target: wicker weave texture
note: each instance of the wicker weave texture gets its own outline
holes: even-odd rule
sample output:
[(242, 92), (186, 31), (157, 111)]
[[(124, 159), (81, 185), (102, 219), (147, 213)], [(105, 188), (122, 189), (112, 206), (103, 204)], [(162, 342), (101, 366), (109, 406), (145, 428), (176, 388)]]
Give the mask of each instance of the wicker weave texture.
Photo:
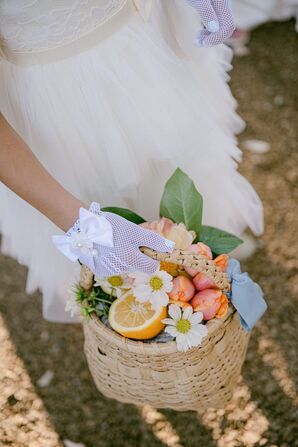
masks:
[(108, 397), (113, 398), (121, 402), (139, 405), (148, 404), (157, 408), (170, 408), (180, 411), (204, 409), (209, 407), (222, 408), (228, 403), (232, 396), (234, 388), (239, 378), (249, 339), (249, 335), (241, 327), (238, 314), (230, 308), (226, 317), (221, 320), (212, 320), (208, 322), (208, 335), (200, 346), (183, 353), (177, 351), (176, 342), (160, 343), (145, 343), (127, 339), (114, 332), (104, 325), (94, 316), (84, 321), (85, 343), (85, 352), (90, 370), (98, 390)]

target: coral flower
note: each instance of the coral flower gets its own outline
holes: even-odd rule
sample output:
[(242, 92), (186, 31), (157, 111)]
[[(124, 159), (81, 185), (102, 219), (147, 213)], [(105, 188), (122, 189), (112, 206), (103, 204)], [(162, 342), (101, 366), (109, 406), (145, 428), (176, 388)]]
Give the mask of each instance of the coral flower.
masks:
[(222, 294), (221, 297), (221, 305), (216, 315), (216, 318), (223, 318), (227, 313), (229, 305), (229, 301), (226, 295), (224, 294)]
[(192, 308), (191, 304), (188, 302), (179, 301), (173, 300), (169, 300), (169, 304), (173, 304), (177, 305), (182, 309), (186, 309), (184, 308), (190, 307)]
[(191, 302), (192, 306), (195, 311), (202, 311), (204, 320), (209, 320), (215, 317), (221, 318), (225, 316), (227, 312), (228, 308), (228, 300), (226, 296), (218, 289), (206, 289), (201, 291), (195, 295)]
[(226, 271), (228, 264), (228, 259), (229, 259), (227, 255), (226, 254), (222, 254), (220, 255), (214, 259), (214, 263), (224, 271)]
[(175, 248), (184, 250), (188, 248), (192, 243), (196, 236), (195, 231), (188, 231), (183, 223), (177, 224), (171, 220), (167, 218), (161, 218), (160, 220), (154, 221), (150, 223), (148, 222), (141, 224), (142, 227), (153, 231), (174, 242), (175, 242)]
[(184, 276), (177, 276), (173, 281), (173, 286), (172, 290), (168, 293), (170, 299), (172, 300), (186, 302), (190, 301), (193, 297), (195, 293), (195, 288), (191, 280)]
[(201, 273), (197, 273), (195, 277), (193, 279), (193, 283), (197, 291), (203, 291), (201, 290), (216, 288), (216, 284), (203, 273), (199, 272)]
[[(201, 242), (198, 243), (192, 245), (186, 249), (189, 251), (196, 253), (195, 254), (204, 256), (211, 260), (213, 258), (211, 249), (208, 246)], [(185, 268), (185, 270), (189, 275), (194, 276), (198, 273), (198, 270), (196, 269), (189, 268)]]

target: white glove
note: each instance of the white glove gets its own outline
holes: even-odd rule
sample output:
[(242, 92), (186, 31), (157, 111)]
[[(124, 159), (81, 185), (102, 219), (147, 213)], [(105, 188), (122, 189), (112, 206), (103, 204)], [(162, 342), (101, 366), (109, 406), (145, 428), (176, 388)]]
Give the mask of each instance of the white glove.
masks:
[(222, 43), (232, 35), (235, 29), (235, 25), (232, 12), (231, 4), (231, 0), (187, 0), (187, 2), (197, 10), (205, 29), (201, 31), (199, 31), (196, 37), (196, 45), (199, 47), (211, 47)]
[(139, 248), (144, 246), (160, 252), (171, 252), (174, 247), (174, 243), (149, 230), (143, 228), (127, 220), (116, 214), (108, 212), (102, 212), (98, 203), (92, 203), (89, 210), (80, 207), (80, 216), (74, 225), (65, 235), (53, 236), (52, 239), (55, 246), (66, 256), (73, 262), (78, 260), (83, 264), (89, 267), (96, 277), (103, 278), (110, 276), (139, 271), (150, 274), (152, 274), (159, 268), (159, 262), (152, 259), (142, 253)]

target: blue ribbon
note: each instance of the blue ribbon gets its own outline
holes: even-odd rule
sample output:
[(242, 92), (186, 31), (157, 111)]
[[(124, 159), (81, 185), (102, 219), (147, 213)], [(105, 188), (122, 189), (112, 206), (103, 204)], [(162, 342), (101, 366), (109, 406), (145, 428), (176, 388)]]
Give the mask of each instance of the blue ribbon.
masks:
[(267, 309), (267, 305), (263, 297), (263, 292), (260, 286), (249, 277), (247, 273), (241, 273), (240, 262), (232, 258), (229, 261), (227, 271), (231, 281), (231, 291), (228, 296), (239, 314), (242, 327), (247, 331), (251, 330)]

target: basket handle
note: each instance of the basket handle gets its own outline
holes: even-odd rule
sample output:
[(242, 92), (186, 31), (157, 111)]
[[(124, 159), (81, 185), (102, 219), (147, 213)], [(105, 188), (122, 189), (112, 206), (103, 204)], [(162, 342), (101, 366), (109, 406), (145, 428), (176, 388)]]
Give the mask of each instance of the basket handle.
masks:
[[(196, 254), (192, 252), (178, 249), (176, 249), (171, 253), (160, 253), (146, 247), (141, 247), (140, 250), (146, 255), (156, 260), (181, 265), (179, 266), (196, 269), (200, 272), (205, 274), (208, 278), (214, 282), (217, 287), (226, 293), (230, 291), (230, 282), (227, 273), (225, 272), (211, 260), (204, 256)], [(89, 268), (83, 265), (81, 269), (80, 282), (81, 287), (88, 291), (93, 287), (93, 274)]]

